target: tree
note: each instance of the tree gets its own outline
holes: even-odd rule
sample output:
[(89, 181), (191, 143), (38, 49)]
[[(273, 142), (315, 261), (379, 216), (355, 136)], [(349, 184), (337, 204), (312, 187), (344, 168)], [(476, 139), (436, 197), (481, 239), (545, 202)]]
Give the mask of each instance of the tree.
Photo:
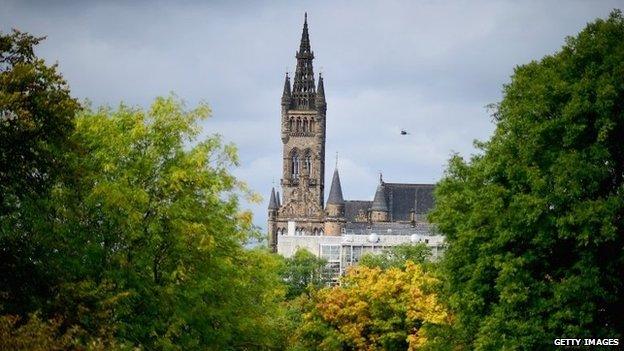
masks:
[(56, 65), (49, 66), (34, 54), (34, 47), (43, 39), (15, 30), (10, 34), (0, 34), (0, 312), (21, 313), (34, 310), (38, 307), (35, 296), (52, 295), (51, 287), (56, 279), (54, 267), (41, 265), (43, 257), (51, 254), (51, 249), (46, 246), (47, 240), (31, 230), (30, 223), (34, 221), (45, 221), (51, 189), (60, 179), (70, 175), (67, 156), (71, 149), (70, 137), (73, 131), (75, 115), (80, 107), (76, 100), (70, 96), (69, 88), (57, 70)]
[[(121, 105), (118, 109), (104, 108), (82, 111), (76, 118), (70, 141), (74, 147), (65, 154), (68, 176), (60, 177), (52, 186), (49, 194), (33, 201), (45, 203), (36, 211), (29, 210), (29, 201), (23, 201), (18, 216), (5, 217), (3, 228), (16, 228), (17, 237), (26, 237), (38, 247), (20, 259), (30, 264), (3, 271), (2, 279), (12, 285), (1, 286), (0, 305), (6, 335), (17, 339), (32, 329), (36, 331), (32, 339), (50, 339), (50, 346), (86, 348), (91, 340), (100, 340), (104, 349), (132, 346), (163, 350), (217, 349), (222, 350), (282, 348), (284, 338), (279, 322), (284, 312), (279, 303), (283, 300), (284, 288), (279, 273), (282, 263), (277, 257), (262, 250), (246, 250), (244, 245), (250, 237), (257, 235), (250, 212), (239, 210), (239, 194), (254, 197), (228, 170), (238, 162), (235, 146), (223, 144), (217, 134), (198, 141), (199, 123), (210, 115), (210, 109), (204, 103), (189, 111), (176, 96), (157, 98), (148, 111)], [(0, 249), (12, 255), (14, 248), (3, 244)], [(23, 330), (16, 318), (33, 324)], [(33, 319), (27, 315), (41, 310), (41, 318)], [(77, 338), (67, 330), (81, 331)], [(10, 346), (20, 340), (8, 340)]]
[(425, 244), (403, 244), (391, 247), (386, 249), (380, 253), (368, 253), (362, 256), (358, 264), (370, 267), (378, 267), (382, 269), (395, 268), (405, 268), (407, 260), (420, 265), (425, 265), (431, 257), (431, 249)]
[(566, 40), (566, 44), (558, 53), (516, 68), (510, 83), (504, 87), (504, 98), (495, 108), (496, 131), (488, 142), (477, 144), (483, 152), (467, 162), (457, 156), (452, 157), (445, 177), (436, 188), (436, 206), (430, 218), (446, 236), (448, 245), (443, 262), (446, 279), (446, 298), (453, 313), (457, 318), (454, 329), (447, 334), (455, 339), (449, 347), (480, 350), (506, 349), (523, 350), (551, 349), (553, 340), (560, 337), (622, 338), (624, 329), (624, 302), (622, 274), (624, 270), (624, 184), (624, 40), (624, 19), (620, 11), (613, 11), (607, 20), (600, 19), (590, 24), (577, 36)]
[(72, 193), (73, 187), (65, 194), (75, 199), (69, 202), (79, 204), (66, 218), (66, 232), (61, 234), (71, 247), (82, 245), (80, 257), (68, 253), (65, 263), (99, 285), (110, 284), (110, 297), (126, 294), (116, 299), (115, 319), (120, 322), (115, 331), (120, 340), (131, 341), (150, 349), (235, 349), (271, 347), (281, 340), (273, 316), (279, 314), (278, 305), (284, 294), (279, 275), (280, 261), (262, 250), (244, 250), (243, 245), (254, 232), (251, 213), (239, 210), (237, 194), (246, 189), (228, 172), (238, 162), (235, 146), (223, 144), (217, 134), (197, 142), (198, 122), (208, 117), (210, 110), (204, 103), (188, 111), (180, 100), (171, 96), (157, 99), (148, 111), (122, 106), (116, 110), (104, 108), (85, 112), (78, 117), (73, 141), (82, 148), (74, 161), (81, 174), (75, 188), (82, 190), (76, 198)]
[(25, 351), (48, 351), (52, 350), (56, 351), (67, 350), (84, 350), (86, 345), (87, 349), (91, 351), (110, 350), (130, 350), (131, 348), (126, 345), (119, 345), (112, 339), (112, 335), (108, 335), (109, 340), (104, 340), (86, 335), (82, 329), (76, 327), (62, 330), (62, 321), (58, 318), (47, 321), (43, 321), (38, 314), (33, 314), (28, 317), (27, 322), (23, 323), (19, 317), (10, 315), (0, 316), (0, 349), (4, 350)]
[(285, 259), (285, 264), (282, 273), (282, 277), (287, 287), (286, 299), (291, 299), (298, 296), (311, 289), (315, 290), (324, 286), (327, 282), (323, 277), (322, 271), (326, 264), (325, 260), (317, 257), (306, 249), (298, 249), (292, 257)]
[(440, 303), (432, 290), (438, 279), (424, 272), (420, 266), (408, 261), (403, 269), (393, 267), (385, 270), (375, 267), (353, 266), (343, 278), (340, 286), (323, 289), (312, 294), (312, 298), (299, 303), (303, 311), (302, 323), (293, 336), (295, 340), (293, 349), (313, 350), (414, 350), (426, 345), (428, 335), (427, 330), (433, 326), (450, 323), (449, 316)]
[(0, 220), (18, 207), (24, 198), (42, 196), (65, 170), (66, 164), (63, 155), (70, 145), (68, 141), (73, 129), (73, 119), (79, 108), (77, 101), (71, 97), (68, 86), (56, 69), (57, 65), (47, 66), (43, 60), (35, 56), (34, 47), (43, 39), (15, 30), (10, 34), (0, 34)]

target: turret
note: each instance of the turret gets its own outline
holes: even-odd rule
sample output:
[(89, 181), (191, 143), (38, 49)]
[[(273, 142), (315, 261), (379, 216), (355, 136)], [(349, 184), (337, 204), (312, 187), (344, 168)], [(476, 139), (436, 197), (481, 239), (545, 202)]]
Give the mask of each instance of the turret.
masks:
[(340, 235), (344, 226), (345, 220), (344, 215), (345, 207), (338, 170), (336, 169), (333, 175), (330, 191), (325, 210), (326, 210), (325, 235)]
[(268, 232), (268, 241), (269, 247), (273, 252), (277, 252), (277, 223), (276, 221), (279, 207), (276, 198), (275, 190), (276, 189), (272, 188), (268, 208), (268, 224), (267, 228)]
[(286, 74), (281, 102), (283, 108), (286, 109), (290, 108), (290, 106), (292, 102), (292, 97), (290, 79), (287, 72)]
[(327, 106), (325, 98), (324, 87), (323, 78), (321, 74), (319, 74), (319, 81), (317, 90), (315, 98), (315, 105), (318, 111), (322, 112), (324, 114), (326, 110)]
[(383, 182), (380, 177), (380, 183), (377, 188), (371, 208), (371, 222), (385, 222), (389, 221), (389, 211), (385, 194), (385, 188)]

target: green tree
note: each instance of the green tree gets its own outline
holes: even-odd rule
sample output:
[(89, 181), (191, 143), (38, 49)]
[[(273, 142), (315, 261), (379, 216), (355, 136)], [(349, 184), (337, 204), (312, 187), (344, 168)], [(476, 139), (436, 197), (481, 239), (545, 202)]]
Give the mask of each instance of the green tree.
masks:
[[(70, 345), (85, 349), (94, 339), (103, 349), (137, 347), (160, 350), (239, 350), (281, 348), (285, 337), (280, 328), (284, 313), (281, 305), (285, 292), (279, 272), (283, 261), (264, 250), (246, 250), (244, 245), (250, 237), (259, 235), (253, 226), (251, 212), (239, 210), (239, 194), (255, 198), (244, 185), (231, 175), (229, 169), (238, 163), (235, 146), (223, 144), (217, 134), (198, 141), (200, 122), (209, 116), (210, 110), (204, 103), (189, 111), (177, 97), (157, 98), (149, 110), (121, 106), (117, 109), (104, 108), (83, 111), (76, 117), (74, 131), (69, 141), (74, 147), (65, 154), (67, 176), (57, 179), (48, 195), (32, 200), (45, 206), (31, 206), (24, 200), (17, 215), (4, 217), (2, 229), (14, 228), (15, 238), (25, 238), (37, 248), (20, 259), (30, 265), (8, 265), (1, 278), (12, 286), (1, 286), (0, 307), (6, 336), (20, 338), (32, 328), (34, 340), (47, 337), (52, 345)], [(2, 243), (1, 252), (17, 256), (17, 247)], [(25, 329), (13, 321), (18, 318), (33, 325)], [(33, 311), (41, 311), (41, 318), (27, 318)], [(20, 340), (9, 340), (9, 346)]]
[(497, 125), (493, 137), (487, 142), (477, 144), (483, 152), (467, 162), (456, 155), (452, 158), (445, 176), (436, 189), (436, 205), (430, 218), (447, 237), (448, 247), (443, 262), (448, 302), (456, 319), (454, 329), (447, 334), (449, 347), (456, 349), (494, 350), (528, 350), (551, 349), (553, 339), (564, 337), (623, 338), (624, 282), (621, 277), (624, 270), (624, 183), (624, 20), (620, 11), (613, 11), (607, 20), (596, 20), (575, 37), (568, 38), (565, 45), (558, 53), (516, 68), (510, 83), (504, 87), (504, 96), (494, 114)]
[[(205, 104), (188, 111), (176, 97), (157, 98), (148, 111), (122, 106), (118, 110), (104, 109), (83, 112), (77, 119), (74, 142), (82, 148), (74, 160), (81, 176), (73, 188), (59, 190), (59, 200), (69, 196), (77, 205), (66, 217), (66, 232), (60, 233), (71, 249), (82, 244), (81, 255), (71, 255), (68, 251), (64, 262), (76, 272), (93, 280), (96, 285), (110, 288), (109, 299), (115, 299), (116, 333), (121, 340), (132, 342), (150, 349), (249, 349), (274, 347), (280, 339), (274, 317), (280, 313), (278, 304), (284, 293), (279, 275), (280, 260), (264, 251), (244, 249), (243, 244), (255, 233), (250, 212), (239, 210), (237, 193), (246, 189), (228, 172), (238, 161), (234, 145), (223, 145), (217, 134), (197, 142), (200, 121), (208, 117), (210, 110)], [(81, 189), (77, 199), (72, 192)]]
[(77, 101), (71, 97), (68, 86), (56, 69), (57, 65), (49, 66), (34, 54), (34, 47), (43, 39), (15, 30), (10, 34), (0, 33), (0, 219), (20, 206), (20, 201), (28, 197), (38, 197), (44, 195), (66, 167), (63, 156), (69, 145), (68, 140), (73, 128), (73, 119), (79, 108)]
[(405, 268), (406, 262), (409, 261), (416, 263), (422, 266), (427, 264), (427, 263), (431, 258), (431, 249), (425, 244), (421, 243), (416, 245), (410, 244), (403, 244), (387, 248), (380, 253), (368, 253), (362, 256), (359, 262), (360, 265), (366, 266), (371, 268), (376, 267), (383, 269), (394, 268)]
[(50, 189), (62, 178), (70, 174), (67, 156), (71, 149), (70, 139), (79, 105), (70, 95), (69, 88), (55, 66), (47, 66), (44, 61), (35, 55), (34, 48), (42, 39), (15, 30), (10, 34), (0, 34), (0, 312), (23, 313), (39, 308), (36, 296), (53, 296), (52, 286), (57, 279), (55, 268), (44, 265), (45, 257), (54, 254), (47, 243), (54, 238), (40, 236), (31, 230), (32, 221), (47, 221), (46, 213), (49, 207)]
[(287, 287), (286, 299), (291, 299), (302, 294), (310, 289), (314, 290), (322, 287), (328, 282), (323, 278), (322, 271), (326, 264), (326, 260), (317, 257), (306, 249), (298, 249), (292, 257), (285, 259), (285, 264), (282, 273), (282, 277)]

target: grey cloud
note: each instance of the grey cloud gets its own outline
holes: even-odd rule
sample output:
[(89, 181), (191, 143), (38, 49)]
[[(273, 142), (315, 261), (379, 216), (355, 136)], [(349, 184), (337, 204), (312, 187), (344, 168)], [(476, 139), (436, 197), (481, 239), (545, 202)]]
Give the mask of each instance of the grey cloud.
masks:
[[(285, 70), (293, 71), (304, 11), (308, 11), (312, 47), (316, 54), (315, 73), (323, 69), (328, 106), (327, 174), (331, 177), (336, 150), (340, 155), (339, 165), (345, 198), (372, 199), (379, 169), (388, 181), (413, 182), (435, 182), (441, 177), (448, 156), (454, 151), (466, 156), (474, 152), (472, 139), (487, 139), (494, 129), (484, 105), (500, 100), (502, 87), (509, 79), (514, 67), (557, 51), (564, 43), (565, 36), (575, 34), (594, 18), (607, 16), (610, 10), (621, 5), (621, 1), (417, 1), (211, 2), (189, 0), (181, 2), (123, 1), (0, 1), (0, 30), (6, 32), (12, 27), (49, 37), (38, 50), (49, 62), (57, 61), (74, 94), (98, 104), (116, 105), (122, 100), (132, 105), (147, 106), (154, 97), (173, 91), (192, 105), (204, 99), (212, 106), (214, 116), (204, 124), (206, 134), (219, 133), (239, 146), (242, 164), (234, 173), (261, 194), (268, 194), (273, 180), (279, 184), (281, 165), (279, 130), (279, 101)], [(254, 211), (257, 225), (264, 226), (267, 217), (264, 204), (246, 205)], [(412, 134), (401, 138), (399, 131), (407, 128)]]

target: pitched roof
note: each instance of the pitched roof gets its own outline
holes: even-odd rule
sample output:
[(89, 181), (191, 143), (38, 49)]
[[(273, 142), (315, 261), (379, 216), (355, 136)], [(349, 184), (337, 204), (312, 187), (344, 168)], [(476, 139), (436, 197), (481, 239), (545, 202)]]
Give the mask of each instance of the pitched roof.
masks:
[(432, 184), (416, 184), (394, 183), (384, 183), (386, 196), (390, 210), (390, 221), (409, 221), (412, 210), (417, 214), (426, 214), (433, 206), (433, 190), (435, 186)]
[(334, 172), (331, 185), (329, 196), (327, 202), (327, 204), (344, 204), (344, 201), (341, 186), (338, 170), (336, 169)]
[(374, 198), (372, 205), (371, 210), (376, 211), (382, 211), (387, 212), (388, 210), (386, 191), (384, 188), (384, 184), (383, 183), (378, 185)]
[[(380, 204), (378, 208), (382, 208), (385, 200), (386, 207), (389, 212), (389, 221), (400, 221), (404, 222), (411, 221), (411, 214), (413, 210), (418, 218), (428, 213), (434, 204), (433, 191), (436, 185), (430, 184), (383, 183), (383, 185), (378, 186), (374, 201), (345, 200), (345, 217), (347, 222), (363, 222), (356, 218), (361, 211), (365, 214), (369, 211), (375, 208), (375, 200)], [(382, 190), (381, 194), (379, 191), (380, 187)]]
[(274, 209), (278, 209), (278, 207), (276, 197), (275, 190), (276, 189), (272, 188), (268, 209), (272, 210)]

